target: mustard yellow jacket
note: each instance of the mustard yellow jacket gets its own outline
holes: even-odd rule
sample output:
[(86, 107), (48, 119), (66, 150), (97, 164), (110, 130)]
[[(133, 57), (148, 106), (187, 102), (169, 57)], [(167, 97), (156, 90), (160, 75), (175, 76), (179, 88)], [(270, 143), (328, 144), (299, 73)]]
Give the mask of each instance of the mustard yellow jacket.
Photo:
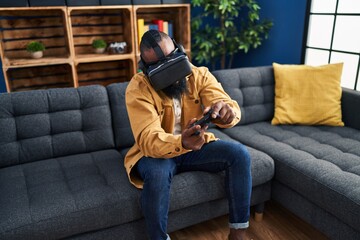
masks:
[[(137, 73), (130, 81), (126, 91), (126, 105), (132, 130), (135, 140), (134, 146), (130, 149), (125, 157), (124, 163), (130, 182), (138, 188), (142, 188), (143, 182), (132, 169), (140, 158), (144, 156), (156, 158), (172, 158), (190, 151), (182, 147), (181, 135), (173, 135), (175, 120), (173, 105), (173, 100), (160, 91), (155, 91), (148, 80), (143, 73)], [(241, 114), (240, 109), (236, 101), (231, 100), (227, 93), (223, 89), (213, 75), (204, 67), (198, 67), (192, 66), (192, 74), (187, 78), (188, 94), (183, 94), (181, 101), (182, 107), (181, 127), (184, 129), (192, 118), (200, 118), (203, 113), (203, 108), (210, 106), (219, 101), (223, 101), (229, 104), (235, 112), (236, 116), (232, 123), (225, 125), (219, 125), (219, 127), (228, 128), (233, 126), (240, 121)], [(214, 134), (206, 131), (205, 136), (206, 143), (216, 140)]]

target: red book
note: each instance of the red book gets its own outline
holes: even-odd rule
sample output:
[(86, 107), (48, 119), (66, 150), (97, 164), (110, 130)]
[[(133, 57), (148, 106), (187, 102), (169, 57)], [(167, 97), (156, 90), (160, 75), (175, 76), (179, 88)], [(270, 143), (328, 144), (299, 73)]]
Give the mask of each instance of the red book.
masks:
[(162, 32), (164, 31), (163, 24), (163, 20), (157, 19), (155, 19), (151, 21), (153, 22), (153, 23), (157, 25), (158, 25), (158, 30)]

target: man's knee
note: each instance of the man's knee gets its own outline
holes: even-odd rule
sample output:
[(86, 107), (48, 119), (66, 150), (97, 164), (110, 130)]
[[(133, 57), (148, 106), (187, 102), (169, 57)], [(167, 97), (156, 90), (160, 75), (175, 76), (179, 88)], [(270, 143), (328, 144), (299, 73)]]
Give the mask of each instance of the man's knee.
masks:
[(171, 182), (174, 173), (174, 167), (172, 163), (169, 159), (156, 159), (158, 160), (154, 160), (151, 164), (147, 164), (147, 168), (143, 169), (142, 176), (144, 181), (147, 182), (147, 181), (155, 184), (159, 184), (167, 182)]
[(245, 167), (248, 166), (250, 166), (251, 162), (250, 156), (248, 151), (246, 147), (243, 145), (239, 143), (233, 143), (231, 147), (230, 145), (228, 149), (230, 153), (230, 159), (232, 162), (232, 164), (239, 164)]

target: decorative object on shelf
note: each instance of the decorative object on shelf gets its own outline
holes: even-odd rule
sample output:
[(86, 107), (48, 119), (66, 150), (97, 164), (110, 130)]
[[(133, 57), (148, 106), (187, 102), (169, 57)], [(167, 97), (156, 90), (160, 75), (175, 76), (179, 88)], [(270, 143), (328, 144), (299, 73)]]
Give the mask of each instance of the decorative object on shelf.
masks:
[(114, 43), (110, 43), (108, 48), (108, 52), (111, 54), (121, 54), (126, 53), (127, 49), (127, 43), (125, 42), (112, 42)]
[(32, 41), (27, 44), (26, 49), (31, 55), (31, 57), (37, 59), (43, 57), (43, 52), (45, 49), (45, 45), (42, 43), (38, 41)]
[(104, 53), (107, 46), (107, 42), (106, 44), (105, 40), (101, 39), (95, 39), (97, 40), (93, 40), (92, 45), (93, 49), (94, 47), (95, 53)]
[[(192, 7), (198, 7), (202, 9), (198, 15), (192, 18), (191, 25), (193, 34), (192, 55), (195, 60), (198, 64), (211, 64), (211, 70), (216, 70), (219, 62), (220, 64), (220, 69), (231, 68), (233, 59), (236, 54), (241, 51), (246, 53), (252, 48), (256, 48), (261, 45), (262, 41), (268, 37), (268, 34), (274, 23), (269, 20), (264, 20), (260, 21), (260, 7), (256, 0), (221, 0), (217, 1), (209, 0), (192, 0)], [(206, 23), (206, 18), (212, 18), (215, 20), (210, 23)]]

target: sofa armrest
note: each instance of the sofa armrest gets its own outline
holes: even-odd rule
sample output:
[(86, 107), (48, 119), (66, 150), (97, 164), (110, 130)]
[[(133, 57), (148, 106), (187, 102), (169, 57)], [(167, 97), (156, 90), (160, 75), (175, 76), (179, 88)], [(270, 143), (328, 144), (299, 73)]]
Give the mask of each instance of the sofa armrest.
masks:
[(360, 130), (360, 107), (359, 109), (360, 103), (360, 92), (358, 91), (353, 90), (345, 88), (342, 88), (342, 97), (341, 101), (342, 109), (342, 118), (346, 126), (354, 128)]

